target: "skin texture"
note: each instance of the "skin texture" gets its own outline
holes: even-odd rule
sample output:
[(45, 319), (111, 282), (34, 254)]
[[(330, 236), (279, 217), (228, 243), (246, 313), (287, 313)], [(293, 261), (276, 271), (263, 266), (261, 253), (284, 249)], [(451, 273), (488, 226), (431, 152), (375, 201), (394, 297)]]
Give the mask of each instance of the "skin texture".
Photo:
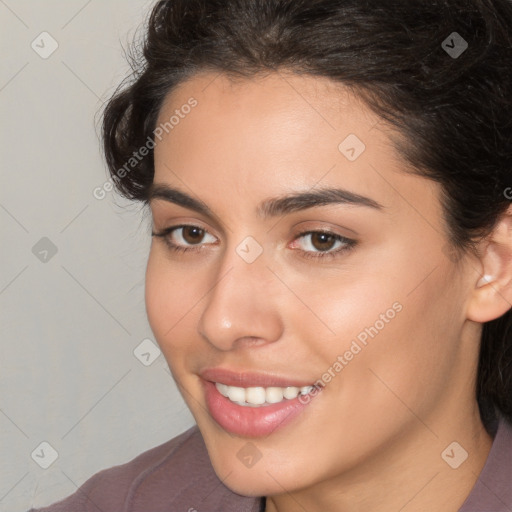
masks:
[[(498, 317), (510, 307), (509, 272), (495, 251), (488, 257), (467, 256), (458, 267), (446, 250), (448, 240), (440, 206), (439, 185), (410, 173), (390, 142), (391, 131), (347, 89), (326, 79), (280, 73), (234, 83), (222, 74), (202, 73), (183, 83), (167, 97), (157, 122), (164, 122), (192, 96), (199, 104), (155, 146), (155, 183), (171, 185), (206, 203), (215, 215), (214, 219), (160, 199), (150, 201), (154, 233), (183, 222), (206, 230), (197, 252), (172, 252), (161, 237), (153, 237), (146, 275), (146, 304), (149, 322), (177, 383), (203, 435), (216, 473), (230, 489), (244, 495), (267, 496), (267, 511), (458, 511), (484, 464), (492, 443), (480, 420), (474, 390), (482, 321)], [(199, 374), (203, 368), (220, 366), (238, 371), (258, 371), (315, 382), (346, 352), (361, 331), (371, 326), (396, 302), (402, 307), (292, 422), (265, 437), (248, 439), (225, 431), (209, 416)], [(265, 220), (256, 215), (256, 206), (265, 198), (330, 186), (341, 187), (375, 200), (383, 206), (382, 210), (343, 204), (316, 207)], [(318, 254), (323, 247), (299, 232), (323, 229), (356, 240), (357, 246), (330, 259), (307, 259), (300, 250)], [(367, 147), (355, 161), (349, 161), (337, 147), (350, 134), (355, 134)], [(440, 455), (455, 440), (469, 455), (458, 469), (452, 469)], [(249, 235), (264, 249), (255, 261), (247, 264), (235, 249)], [(251, 440), (263, 457), (248, 469), (236, 455)], [(500, 293), (478, 282), (484, 273), (502, 276)], [(193, 239), (180, 229), (169, 236), (175, 243), (194, 249)], [(510, 246), (510, 218), (499, 233)]]

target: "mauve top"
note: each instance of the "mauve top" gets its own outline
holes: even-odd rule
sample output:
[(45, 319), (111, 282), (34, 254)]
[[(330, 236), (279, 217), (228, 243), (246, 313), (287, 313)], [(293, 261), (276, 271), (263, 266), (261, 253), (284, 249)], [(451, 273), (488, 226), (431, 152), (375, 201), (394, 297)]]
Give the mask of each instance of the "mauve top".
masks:
[[(240, 496), (223, 485), (214, 472), (202, 437), (198, 429), (194, 426), (166, 443), (148, 450), (127, 463), (103, 470), (94, 475), (70, 496), (46, 508), (32, 509), (28, 512), (260, 512), (264, 510), (264, 499)], [(501, 417), (488, 426), (488, 431), (495, 439), (481, 474), (459, 512), (512, 512), (512, 424)]]

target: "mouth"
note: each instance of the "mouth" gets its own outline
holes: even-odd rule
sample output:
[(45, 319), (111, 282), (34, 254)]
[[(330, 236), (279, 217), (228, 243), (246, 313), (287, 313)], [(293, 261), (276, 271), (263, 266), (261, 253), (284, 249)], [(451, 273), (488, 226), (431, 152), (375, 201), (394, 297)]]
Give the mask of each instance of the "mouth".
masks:
[(312, 401), (316, 399), (322, 388), (313, 384), (307, 384), (296, 379), (289, 379), (269, 374), (233, 372), (221, 369), (213, 369), (200, 373), (204, 391), (206, 404), (211, 417), (222, 429), (230, 433), (246, 437), (258, 437), (267, 436), (283, 428), (305, 411)]
[(214, 382), (215, 386), (219, 393), (233, 402), (241, 406), (254, 407), (268, 406), (270, 404), (280, 403), (286, 400), (292, 400), (296, 398), (300, 395), (303, 396), (312, 392), (317, 387), (313, 385), (304, 386), (300, 388), (294, 386), (282, 387), (250, 387), (246, 388), (234, 386), (230, 386), (219, 382)]

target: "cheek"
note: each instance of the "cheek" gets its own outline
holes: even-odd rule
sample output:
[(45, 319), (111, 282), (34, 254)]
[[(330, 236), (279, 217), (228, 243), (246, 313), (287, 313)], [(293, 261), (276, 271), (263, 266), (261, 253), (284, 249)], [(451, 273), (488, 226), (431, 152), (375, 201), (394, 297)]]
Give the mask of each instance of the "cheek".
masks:
[[(168, 302), (167, 293), (168, 295), (168, 288), (166, 284), (167, 280), (162, 275), (163, 267), (156, 256), (152, 248), (147, 263), (145, 282), (145, 298), (146, 310), (150, 326), (160, 344), (165, 332), (166, 316), (167, 318), (166, 310), (173, 310), (165, 304)], [(171, 326), (170, 322), (167, 327), (168, 328)]]
[[(341, 403), (357, 408), (364, 417), (370, 410), (384, 412), (394, 401), (399, 409), (404, 407), (398, 396), (406, 403), (432, 406), (432, 398), (429, 393), (439, 396), (451, 375), (453, 363), (457, 356), (457, 343), (463, 312), (456, 299), (447, 292), (451, 269), (440, 267), (430, 276), (433, 264), (404, 257), (403, 251), (375, 262), (364, 271), (314, 283), (313, 279), (293, 287), (299, 296), (308, 297), (307, 304), (321, 321), (308, 314), (294, 312), (300, 337), (310, 343), (310, 353), (321, 354), (322, 366), (316, 366), (327, 386), (339, 390)], [(374, 402), (372, 408), (367, 407), (369, 399)]]
[[(362, 423), (369, 424), (377, 418), (381, 427), (392, 429), (401, 421), (406, 422), (411, 416), (411, 410), (420, 417), (426, 417), (440, 402), (455, 375), (458, 357), (458, 311), (446, 295), (446, 289), (442, 285), (449, 277), (440, 275), (409, 294), (390, 294), (383, 303), (374, 298), (362, 310), (363, 328), (352, 338), (361, 348), (343, 370), (339, 384), (340, 394)], [(394, 298), (402, 310), (386, 314), (386, 306), (393, 302)], [(382, 312), (387, 321), (379, 319)], [(368, 317), (367, 311), (373, 312)]]
[(167, 352), (172, 351), (179, 346), (178, 342), (181, 338), (180, 331), (185, 320), (200, 300), (200, 293), (192, 286), (199, 281), (185, 276), (183, 272), (171, 264), (160, 251), (152, 248), (147, 265), (145, 281), (145, 301), (148, 320), (156, 339), (167, 358)]
[[(303, 304), (297, 300), (291, 300), (286, 303), (288, 308), (284, 314), (287, 319), (294, 318), (294, 328), (297, 338), (311, 345), (312, 350), (323, 354), (324, 363), (333, 362), (336, 358), (352, 348), (353, 352), (347, 354), (349, 359), (355, 359), (355, 353), (359, 354), (370, 344), (371, 340), (384, 336), (390, 325), (397, 322), (403, 308), (401, 301), (400, 284), (396, 281), (392, 283), (384, 277), (387, 273), (375, 274), (368, 271), (349, 271), (337, 272), (338, 275), (324, 276), (320, 279), (311, 277), (288, 282), (298, 297), (305, 299)], [(359, 348), (353, 342), (359, 343)]]

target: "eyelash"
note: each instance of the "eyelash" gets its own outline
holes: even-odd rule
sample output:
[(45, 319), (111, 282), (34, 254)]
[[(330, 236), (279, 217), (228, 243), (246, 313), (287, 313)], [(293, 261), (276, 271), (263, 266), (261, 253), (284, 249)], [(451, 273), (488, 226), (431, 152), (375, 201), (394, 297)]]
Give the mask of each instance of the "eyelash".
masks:
[[(335, 241), (339, 241), (344, 243), (344, 246), (333, 251), (315, 252), (299, 250), (304, 258), (320, 260), (326, 260), (334, 258), (353, 249), (357, 243), (356, 241), (329, 231), (323, 230), (310, 230), (299, 233), (294, 239), (295, 240), (311, 234), (325, 234), (333, 237)], [(180, 253), (196, 252), (201, 250), (201, 246), (195, 248), (185, 247), (171, 242), (168, 236), (174, 231), (183, 228), (196, 228), (207, 233), (207, 231), (198, 226), (187, 224), (182, 224), (180, 225), (172, 226), (165, 229), (158, 233), (152, 232), (152, 236), (162, 238), (163, 240), (170, 250)]]

